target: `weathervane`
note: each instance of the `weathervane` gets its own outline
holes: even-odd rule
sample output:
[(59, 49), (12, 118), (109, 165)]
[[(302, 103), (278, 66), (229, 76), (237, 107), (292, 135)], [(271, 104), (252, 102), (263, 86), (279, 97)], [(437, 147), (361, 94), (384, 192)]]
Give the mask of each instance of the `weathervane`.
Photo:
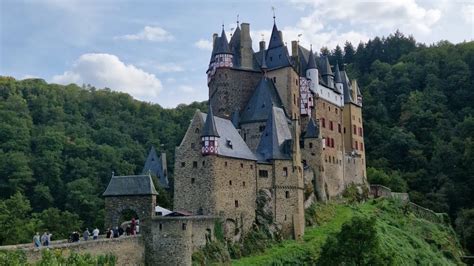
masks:
[(239, 26), (239, 14), (237, 14), (237, 26)]
[(275, 24), (275, 17), (276, 19), (275, 12), (275, 7), (272, 6), (272, 9), (274, 22)]

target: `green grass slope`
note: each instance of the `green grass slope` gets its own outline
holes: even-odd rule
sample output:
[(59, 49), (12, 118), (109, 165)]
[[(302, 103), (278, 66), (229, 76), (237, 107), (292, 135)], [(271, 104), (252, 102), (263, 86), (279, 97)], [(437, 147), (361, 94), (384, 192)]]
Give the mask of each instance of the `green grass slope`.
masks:
[(461, 248), (451, 227), (440, 224), (436, 224), (416, 217), (410, 213), (405, 213), (402, 205), (398, 202), (380, 199), (356, 205), (331, 203), (324, 205), (317, 205), (314, 219), (317, 225), (306, 229), (305, 237), (300, 241), (287, 240), (266, 250), (264, 253), (232, 261), (232, 265), (290, 265), (315, 264), (320, 255), (321, 249), (329, 235), (338, 232), (343, 224), (356, 215), (371, 217), (376, 219), (376, 228), (382, 250), (394, 256), (393, 265), (412, 265), (416, 264), (427, 265), (460, 265)]

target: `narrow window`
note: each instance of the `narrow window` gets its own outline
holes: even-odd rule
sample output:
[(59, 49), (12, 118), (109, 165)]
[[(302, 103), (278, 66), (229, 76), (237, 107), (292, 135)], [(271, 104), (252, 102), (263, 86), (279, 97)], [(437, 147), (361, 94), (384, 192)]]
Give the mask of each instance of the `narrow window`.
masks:
[(253, 169), (253, 165), (251, 163), (250, 168), (251, 169)]
[(244, 180), (243, 182), (243, 187), (247, 186), (246, 185), (246, 182)]
[(322, 127), (325, 128), (325, 118), (321, 118), (322, 123)]
[(328, 106), (328, 110), (331, 111), (331, 106)]
[(343, 133), (346, 134), (346, 128), (344, 126)]
[(187, 224), (186, 223), (182, 223), (182, 230), (186, 230)]
[(259, 170), (259, 177), (268, 177), (268, 171), (266, 170)]
[(283, 176), (286, 176), (284, 177), (288, 176), (288, 168), (287, 167), (283, 167)]
[(338, 123), (338, 133), (341, 133), (341, 125), (342, 124)]
[(235, 207), (238, 208), (239, 207), (239, 203), (238, 200), (235, 200)]
[(228, 164), (226, 160), (224, 164), (226, 168), (228, 166)]
[(195, 182), (195, 178), (191, 178), (191, 184), (194, 184)]
[(330, 121), (329, 124), (330, 129), (332, 132), (333, 128), (333, 121)]
[(205, 161), (202, 161), (202, 165), (204, 168), (205, 165)]
[(197, 161), (193, 161), (193, 168), (197, 168)]
[(198, 128), (196, 128), (195, 131), (195, 133), (200, 133), (200, 129)]
[(335, 113), (338, 114), (338, 108), (335, 108)]
[(289, 191), (286, 191), (285, 193), (285, 197), (288, 198), (290, 197), (290, 195)]
[(310, 149), (313, 148), (313, 143), (311, 142), (310, 141), (309, 146)]
[(355, 141), (355, 149), (358, 150), (358, 143), (359, 142)]
[(229, 180), (229, 184), (231, 187), (232, 184), (232, 180)]
[(185, 162), (181, 162), (181, 167), (185, 167)]
[(159, 223), (159, 230), (162, 230), (163, 226), (162, 223)]
[(356, 125), (353, 125), (353, 134), (356, 135), (357, 133)]
[(241, 162), (240, 167), (243, 168), (243, 163), (242, 164)]

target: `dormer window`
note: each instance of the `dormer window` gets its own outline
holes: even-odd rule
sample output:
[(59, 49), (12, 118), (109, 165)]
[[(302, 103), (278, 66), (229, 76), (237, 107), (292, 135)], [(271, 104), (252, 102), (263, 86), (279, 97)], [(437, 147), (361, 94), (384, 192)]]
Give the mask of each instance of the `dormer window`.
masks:
[(226, 143), (227, 147), (231, 148), (232, 150), (233, 146), (232, 141), (230, 139), (226, 139)]

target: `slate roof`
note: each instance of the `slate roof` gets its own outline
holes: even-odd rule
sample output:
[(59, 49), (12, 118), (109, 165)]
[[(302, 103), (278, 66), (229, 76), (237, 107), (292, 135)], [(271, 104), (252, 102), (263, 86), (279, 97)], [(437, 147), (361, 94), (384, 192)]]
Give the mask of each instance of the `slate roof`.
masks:
[(239, 26), (237, 23), (237, 27), (233, 34), (229, 43), (230, 50), (233, 54), (233, 67), (236, 68), (241, 67), (241, 31)]
[(263, 133), (256, 151), (258, 157), (260, 161), (266, 161), (278, 159), (291, 159), (290, 153), (291, 149), (291, 145), (292, 137), (289, 126), (289, 122), (282, 108), (273, 107), (271, 112), (268, 118), (265, 129)]
[(246, 106), (242, 112), (240, 122), (242, 124), (254, 122), (263, 122), (267, 120), (271, 112), (273, 106), (283, 108), (282, 102), (275, 86), (272, 80), (267, 78), (263, 77), (258, 84)]
[(218, 131), (217, 131), (214, 117), (211, 105), (209, 102), (208, 113), (210, 114), (205, 121), (205, 122), (201, 137), (202, 136), (210, 136), (219, 137)]
[[(254, 155), (240, 135), (230, 120), (225, 119), (215, 116), (213, 120), (215, 121), (216, 129), (220, 137), (217, 139), (218, 143), (218, 154), (222, 156), (251, 160), (257, 160), (256, 156)], [(206, 122), (208, 115), (204, 113), (201, 113), (201, 117)]]
[(333, 75), (333, 73), (331, 69), (329, 61), (328, 56), (322, 56), (320, 61), (321, 65), (321, 73), (323, 76), (326, 75)]
[(343, 85), (344, 103), (349, 103), (354, 102), (352, 96), (352, 87), (350, 83), (350, 81), (347, 75), (346, 71), (341, 71), (341, 77)]
[(313, 118), (312, 117), (309, 121), (308, 126), (307, 124), (306, 132), (304, 136), (304, 138), (318, 138), (320, 133), (319, 129), (319, 125), (315, 122)]
[(309, 55), (308, 59), (308, 63), (306, 67), (306, 70), (311, 69), (317, 69), (316, 63), (313, 51), (311, 49)]
[(148, 155), (141, 174), (145, 175), (149, 173), (159, 178), (159, 185), (164, 188), (169, 188), (169, 183), (166, 168), (167, 170), (166, 161), (166, 154), (164, 153), (159, 157), (154, 147), (152, 146)]
[(338, 62), (335, 67), (335, 75), (334, 73), (335, 77), (335, 83), (342, 83), (341, 73), (340, 72)]
[(265, 52), (266, 59), (266, 64), (269, 69), (279, 68), (281, 67), (292, 66), (289, 54), (287, 49), (283, 42), (283, 41), (277, 27), (275, 23), (272, 30), (272, 32), (268, 48)]
[(216, 46), (216, 50), (215, 54), (231, 54), (231, 52), (226, 36), (224, 29), (222, 29), (221, 35), (219, 39), (217, 40), (216, 41), (217, 45)]
[(144, 195), (156, 195), (158, 194), (154, 186), (150, 175), (134, 175), (130, 176), (112, 176), (106, 190), (102, 195), (106, 197), (111, 196), (121, 196)]
[(238, 128), (240, 123), (240, 115), (238, 110), (236, 110), (232, 113), (231, 120), (231, 121), (235, 128)]

